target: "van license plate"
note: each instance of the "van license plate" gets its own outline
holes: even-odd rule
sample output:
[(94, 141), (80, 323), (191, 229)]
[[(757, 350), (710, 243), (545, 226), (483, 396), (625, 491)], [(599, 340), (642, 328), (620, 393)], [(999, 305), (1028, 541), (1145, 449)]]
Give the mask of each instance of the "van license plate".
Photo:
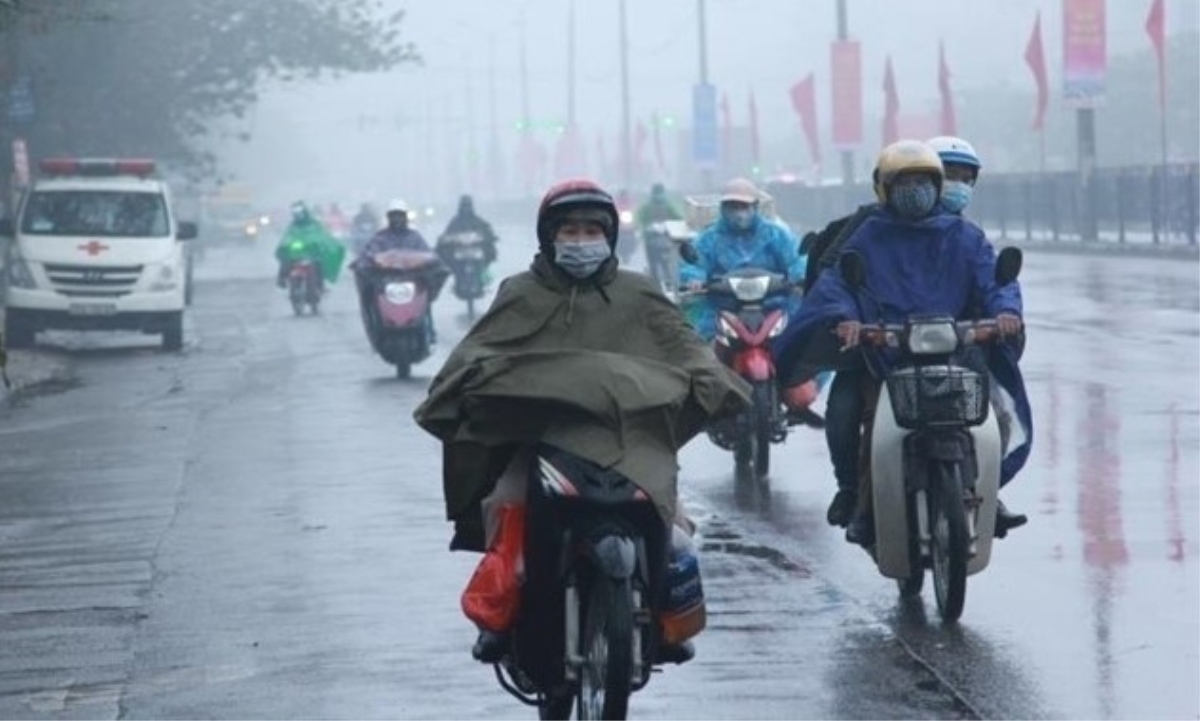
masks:
[(83, 316), (98, 316), (115, 315), (117, 311), (116, 303), (72, 303), (69, 307), (68, 314)]

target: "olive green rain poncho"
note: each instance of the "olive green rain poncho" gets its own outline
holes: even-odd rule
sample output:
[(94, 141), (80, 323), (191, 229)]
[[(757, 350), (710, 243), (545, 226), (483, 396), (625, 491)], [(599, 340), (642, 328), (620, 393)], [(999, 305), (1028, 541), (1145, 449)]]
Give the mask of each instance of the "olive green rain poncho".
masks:
[(493, 305), (455, 349), (432, 383), (427, 400), (413, 413), (417, 423), (444, 443), (443, 482), (447, 516), (457, 525), (451, 549), (485, 550), (480, 505), (519, 446), (542, 441), (623, 473), (648, 493), (665, 519), (673, 519), (677, 494), (677, 451), (715, 417), (739, 411), (749, 402), (749, 386), (719, 362), (710, 348), (694, 333), (678, 310), (646, 276), (619, 270), (611, 259), (591, 278), (577, 282), (539, 254), (528, 271), (509, 278), (501, 285)]
[(344, 246), (334, 238), (320, 222), (311, 217), (305, 221), (293, 221), (284, 233), (275, 251), (275, 257), (281, 263), (310, 258), (316, 262), (326, 283), (335, 283), (339, 275), (344, 261), (346, 251)]

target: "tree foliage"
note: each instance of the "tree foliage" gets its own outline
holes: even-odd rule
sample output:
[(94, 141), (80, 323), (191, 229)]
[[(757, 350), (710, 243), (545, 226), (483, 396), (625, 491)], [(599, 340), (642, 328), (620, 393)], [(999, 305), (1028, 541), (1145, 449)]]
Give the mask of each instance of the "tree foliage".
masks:
[(241, 118), (252, 107), (265, 80), (311, 79), (322, 75), (385, 70), (402, 63), (420, 62), (414, 47), (401, 38), (402, 11), (386, 13), (378, 0), (210, 0), (197, 2), (170, 0), (22, 0), (14, 16), (10, 11), (0, 41), (17, 43), (15, 68), (33, 78), (37, 103), (37, 120), (23, 132), (40, 152), (157, 156), (194, 172), (212, 170), (215, 161), (205, 147), (224, 118)]

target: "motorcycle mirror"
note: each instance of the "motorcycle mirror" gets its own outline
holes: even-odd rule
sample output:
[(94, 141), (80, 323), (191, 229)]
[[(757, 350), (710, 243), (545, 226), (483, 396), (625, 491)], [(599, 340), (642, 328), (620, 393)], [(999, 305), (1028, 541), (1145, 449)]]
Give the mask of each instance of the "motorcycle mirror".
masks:
[(866, 277), (865, 262), (860, 254), (855, 251), (850, 251), (843, 254), (839, 260), (839, 269), (843, 277), (852, 289), (857, 291), (864, 286)]
[(1000, 285), (1007, 285), (1016, 280), (1020, 273), (1023, 262), (1023, 252), (1017, 247), (1005, 247), (999, 254), (995, 269), (995, 282)]
[(679, 244), (678, 252), (682, 259), (691, 264), (696, 264), (700, 259), (699, 255), (692, 243), (688, 242), (684, 242)]

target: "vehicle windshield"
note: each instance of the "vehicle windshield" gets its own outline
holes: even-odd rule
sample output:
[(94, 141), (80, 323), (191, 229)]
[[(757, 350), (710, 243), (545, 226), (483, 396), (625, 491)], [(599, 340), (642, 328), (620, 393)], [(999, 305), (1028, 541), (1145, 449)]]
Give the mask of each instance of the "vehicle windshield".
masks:
[(130, 191), (57, 190), (33, 192), (26, 202), (22, 218), (21, 233), (27, 235), (117, 237), (160, 237), (169, 235), (169, 222), (163, 197), (160, 193)]

